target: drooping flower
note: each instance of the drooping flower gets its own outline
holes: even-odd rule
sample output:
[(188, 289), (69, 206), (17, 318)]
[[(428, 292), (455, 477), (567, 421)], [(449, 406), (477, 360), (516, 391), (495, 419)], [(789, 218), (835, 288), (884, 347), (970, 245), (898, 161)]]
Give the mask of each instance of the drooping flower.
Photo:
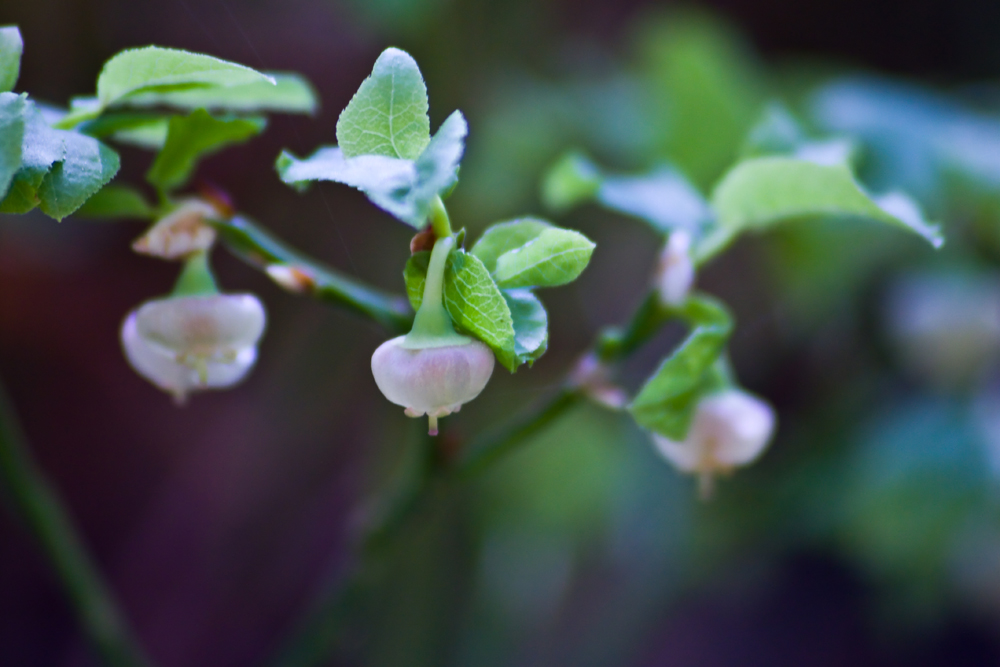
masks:
[(773, 408), (766, 402), (742, 390), (728, 389), (703, 397), (697, 405), (694, 417), (686, 438), (681, 442), (653, 433), (653, 440), (659, 452), (672, 464), (682, 472), (699, 475), (701, 494), (705, 497), (711, 494), (714, 475), (727, 474), (737, 467), (747, 465), (759, 457), (769, 443), (774, 432), (776, 419)]
[(200, 199), (191, 199), (181, 202), (172, 212), (160, 219), (132, 244), (133, 250), (140, 253), (170, 260), (184, 259), (194, 253), (207, 251), (213, 244), (216, 238), (216, 230), (205, 221), (222, 217), (218, 210), (211, 204)]
[(388, 400), (405, 408), (405, 414), (412, 417), (429, 416), (429, 435), (438, 435), (437, 419), (455, 412), (479, 395), (490, 379), (495, 363), (493, 352), (483, 342), (456, 333), (442, 301), (442, 293), (446, 260), (455, 240), (451, 236), (436, 240), (428, 268), (423, 298), (410, 333), (387, 341), (378, 347), (372, 358), (372, 372), (378, 387)]
[(172, 394), (181, 403), (191, 391), (230, 387), (243, 379), (255, 363), (257, 356), (257, 344), (265, 329), (266, 315), (261, 302), (252, 294), (217, 294), (173, 297), (148, 301), (128, 314), (122, 327), (121, 337), (126, 357), (138, 373), (160, 388)]

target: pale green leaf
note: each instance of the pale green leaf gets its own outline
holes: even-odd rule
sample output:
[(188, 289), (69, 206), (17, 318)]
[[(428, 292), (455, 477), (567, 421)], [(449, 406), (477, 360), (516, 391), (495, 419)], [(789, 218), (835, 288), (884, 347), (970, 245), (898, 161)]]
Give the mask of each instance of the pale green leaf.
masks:
[(668, 234), (671, 230), (679, 228), (693, 230), (710, 220), (711, 213), (703, 196), (677, 170), (666, 164), (660, 163), (644, 174), (607, 174), (581, 153), (570, 153), (552, 167), (543, 181), (542, 198), (548, 207), (559, 210), (593, 199), (608, 209), (643, 220), (661, 234)]
[[(506, 300), (482, 263), (473, 255), (458, 250), (450, 253), (446, 266), (443, 296), (444, 304), (456, 327), (461, 332), (471, 335), (487, 344), (494, 352), (499, 362), (512, 372), (519, 366), (512, 316)], [(404, 273), (408, 296), (414, 309), (420, 309), (430, 252), (416, 252), (407, 262)]]
[(388, 48), (376, 60), (372, 73), (362, 84), (339, 118), (336, 130), (337, 142), (347, 158), (365, 155), (375, 155), (414, 160), (421, 154), (430, 141), (427, 92), (420, 70), (411, 56), (397, 48)]
[(548, 222), (530, 217), (526, 217), (508, 221), (497, 223), (488, 227), (471, 249), (471, 253), (480, 259), (491, 274), (496, 270), (497, 258), (509, 251), (521, 247), (531, 240), (537, 237), (544, 231), (553, 227)]
[(97, 80), (97, 98), (102, 109), (124, 100), (127, 96), (142, 93), (211, 87), (228, 87), (274, 81), (270, 77), (248, 67), (206, 55), (154, 46), (125, 50), (106, 62)]
[(518, 362), (532, 364), (546, 352), (548, 343), (548, 318), (546, 310), (540, 301), (529, 289), (514, 289), (512, 290), (501, 290), (511, 314), (515, 336), (515, 352)]
[(743, 161), (729, 172), (716, 188), (711, 199), (720, 227), (731, 235), (744, 230), (760, 230), (785, 221), (821, 216), (842, 216), (863, 217), (903, 227), (922, 236), (937, 248), (944, 242), (939, 229), (923, 220), (918, 211), (908, 210), (900, 217), (898, 208), (888, 211), (862, 190), (845, 164), (823, 165), (801, 159), (782, 157), (765, 157)]
[(0, 93), (0, 198), (6, 195), (12, 180), (22, 164), (22, 146), (25, 129), (24, 113), (27, 103), (24, 97), (10, 93)]
[(170, 117), (162, 117), (155, 119), (151, 119), (147, 122), (117, 131), (110, 138), (116, 142), (156, 151), (162, 149), (166, 142), (169, 130)]
[(552, 165), (546, 173), (542, 182), (541, 196), (543, 203), (548, 209), (559, 212), (566, 210), (583, 202), (591, 200), (596, 194), (603, 179), (599, 169), (584, 154), (574, 151), (563, 156)]
[(18, 79), (23, 48), (23, 42), (19, 29), (15, 26), (2, 26), (0, 30), (0, 92), (12, 91)]
[(161, 92), (149, 92), (130, 95), (123, 103), (130, 107), (143, 107), (164, 106), (192, 110), (199, 108), (221, 111), (246, 112), (260, 111), (314, 114), (319, 104), (315, 91), (305, 78), (295, 73), (265, 72), (275, 83), (265, 80), (259, 80), (246, 84), (226, 87), (194, 88)]
[(76, 212), (77, 216), (88, 218), (107, 219), (155, 219), (157, 211), (146, 200), (141, 193), (130, 187), (122, 185), (108, 185), (89, 198)]
[(149, 182), (164, 190), (169, 190), (183, 185), (189, 178), (200, 158), (218, 151), (225, 146), (245, 141), (263, 130), (265, 126), (264, 118), (215, 118), (203, 109), (198, 109), (186, 116), (176, 116), (170, 119), (166, 141), (146, 176)]
[(719, 385), (723, 381), (719, 376), (718, 365), (733, 326), (731, 316), (722, 304), (707, 297), (691, 297), (676, 313), (688, 322), (692, 328), (684, 342), (664, 360), (660, 367), (646, 382), (628, 409), (641, 426), (674, 440), (683, 440), (687, 433), (699, 398)]
[(333, 147), (321, 148), (308, 158), (299, 159), (284, 151), (275, 164), (281, 179), (288, 184), (301, 189), (311, 181), (324, 180), (339, 182), (356, 188), (364, 192), (372, 202), (408, 224), (418, 229), (425, 226), (433, 200), (451, 188), (456, 182), (458, 165), (463, 153), (467, 126), (461, 112), (455, 111), (442, 125), (416, 161), (380, 155), (361, 155), (349, 158), (341, 148)]
[(521, 247), (509, 251), (498, 257), (494, 274), (498, 286), (505, 288), (563, 285), (576, 279), (588, 264), (596, 244), (578, 232), (553, 227), (545, 230)]

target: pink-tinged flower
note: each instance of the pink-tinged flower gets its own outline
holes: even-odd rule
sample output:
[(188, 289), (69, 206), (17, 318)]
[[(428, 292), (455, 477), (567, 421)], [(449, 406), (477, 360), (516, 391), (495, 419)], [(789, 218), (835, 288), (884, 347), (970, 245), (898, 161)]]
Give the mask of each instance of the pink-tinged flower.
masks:
[(403, 346), (406, 335), (385, 342), (374, 353), (371, 364), (376, 384), (388, 400), (405, 408), (407, 416), (418, 417), (427, 414), (431, 419), (431, 434), (436, 435), (436, 418), (456, 412), (466, 403), (477, 397), (486, 386), (494, 368), (495, 358), (489, 347), (477, 340), (460, 345), (411, 349)]
[(717, 473), (727, 474), (737, 467), (747, 465), (760, 456), (772, 438), (776, 421), (774, 410), (768, 403), (746, 392), (733, 388), (702, 398), (698, 404), (687, 437), (681, 442), (653, 433), (653, 440), (659, 452), (672, 464), (682, 472), (699, 475), (702, 495), (710, 495), (712, 480)]

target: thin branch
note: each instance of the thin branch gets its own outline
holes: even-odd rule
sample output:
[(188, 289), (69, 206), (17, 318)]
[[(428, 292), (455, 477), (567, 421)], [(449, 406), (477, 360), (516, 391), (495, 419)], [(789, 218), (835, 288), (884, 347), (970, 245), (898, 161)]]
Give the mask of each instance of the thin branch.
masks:
[(413, 317), (413, 312), (406, 297), (390, 294), (367, 285), (356, 279), (344, 275), (292, 249), (244, 216), (235, 216), (228, 220), (212, 222), (213, 226), (219, 231), (222, 242), (237, 257), (268, 274), (276, 282), (287, 290), (298, 293), (307, 293), (321, 300), (336, 303), (373, 319), (391, 332), (402, 334), (409, 330)]
[(15, 415), (3, 388), (0, 384), (0, 476), (16, 508), (34, 533), (71, 598), (79, 621), (89, 639), (110, 667), (141, 667), (151, 664), (130, 632), (108, 586), (89, 557), (58, 495), (31, 457)]

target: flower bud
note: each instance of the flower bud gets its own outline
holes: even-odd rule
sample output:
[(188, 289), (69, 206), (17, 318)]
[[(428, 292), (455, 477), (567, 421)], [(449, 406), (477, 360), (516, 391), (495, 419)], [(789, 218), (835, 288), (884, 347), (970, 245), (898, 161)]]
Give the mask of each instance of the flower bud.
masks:
[(216, 230), (204, 221), (221, 217), (217, 209), (207, 202), (197, 199), (191, 199), (185, 201), (169, 214), (159, 220), (142, 236), (133, 243), (133, 250), (142, 254), (150, 255), (170, 260), (183, 259), (194, 253), (208, 250), (213, 244), (216, 238)]
[(257, 351), (256, 346), (264, 330), (266, 318), (262, 303), (252, 294), (214, 294), (208, 295), (174, 297), (149, 301), (130, 313), (123, 324), (121, 336), (126, 356), (135, 370), (158, 387), (172, 394), (181, 403), (190, 391), (232, 386), (244, 378), (256, 361)]
[(474, 399), (481, 393), (491, 376), (495, 361), (494, 355), (488, 346), (476, 339), (465, 344), (413, 349), (402, 347), (407, 336), (401, 336), (385, 342), (373, 354), (371, 365), (376, 384), (389, 401), (405, 407), (407, 416), (419, 417), (425, 414), (430, 417), (430, 435), (437, 435), (437, 418), (458, 411), (462, 405)]
[(775, 415), (772, 407), (764, 401), (746, 392), (736, 389), (729, 389), (704, 397), (698, 403), (692, 424), (684, 441), (675, 441), (658, 434), (653, 434), (654, 443), (661, 454), (681, 472), (699, 474), (702, 497), (710, 496), (713, 476), (718, 473), (729, 473), (736, 467), (751, 463), (763, 452), (772, 437), (775, 426)]
[(686, 230), (676, 230), (671, 233), (667, 243), (661, 254), (655, 278), (655, 285), (661, 302), (666, 305), (675, 306), (681, 305), (686, 299), (695, 279), (695, 268), (690, 253), (692, 239), (690, 235)]

